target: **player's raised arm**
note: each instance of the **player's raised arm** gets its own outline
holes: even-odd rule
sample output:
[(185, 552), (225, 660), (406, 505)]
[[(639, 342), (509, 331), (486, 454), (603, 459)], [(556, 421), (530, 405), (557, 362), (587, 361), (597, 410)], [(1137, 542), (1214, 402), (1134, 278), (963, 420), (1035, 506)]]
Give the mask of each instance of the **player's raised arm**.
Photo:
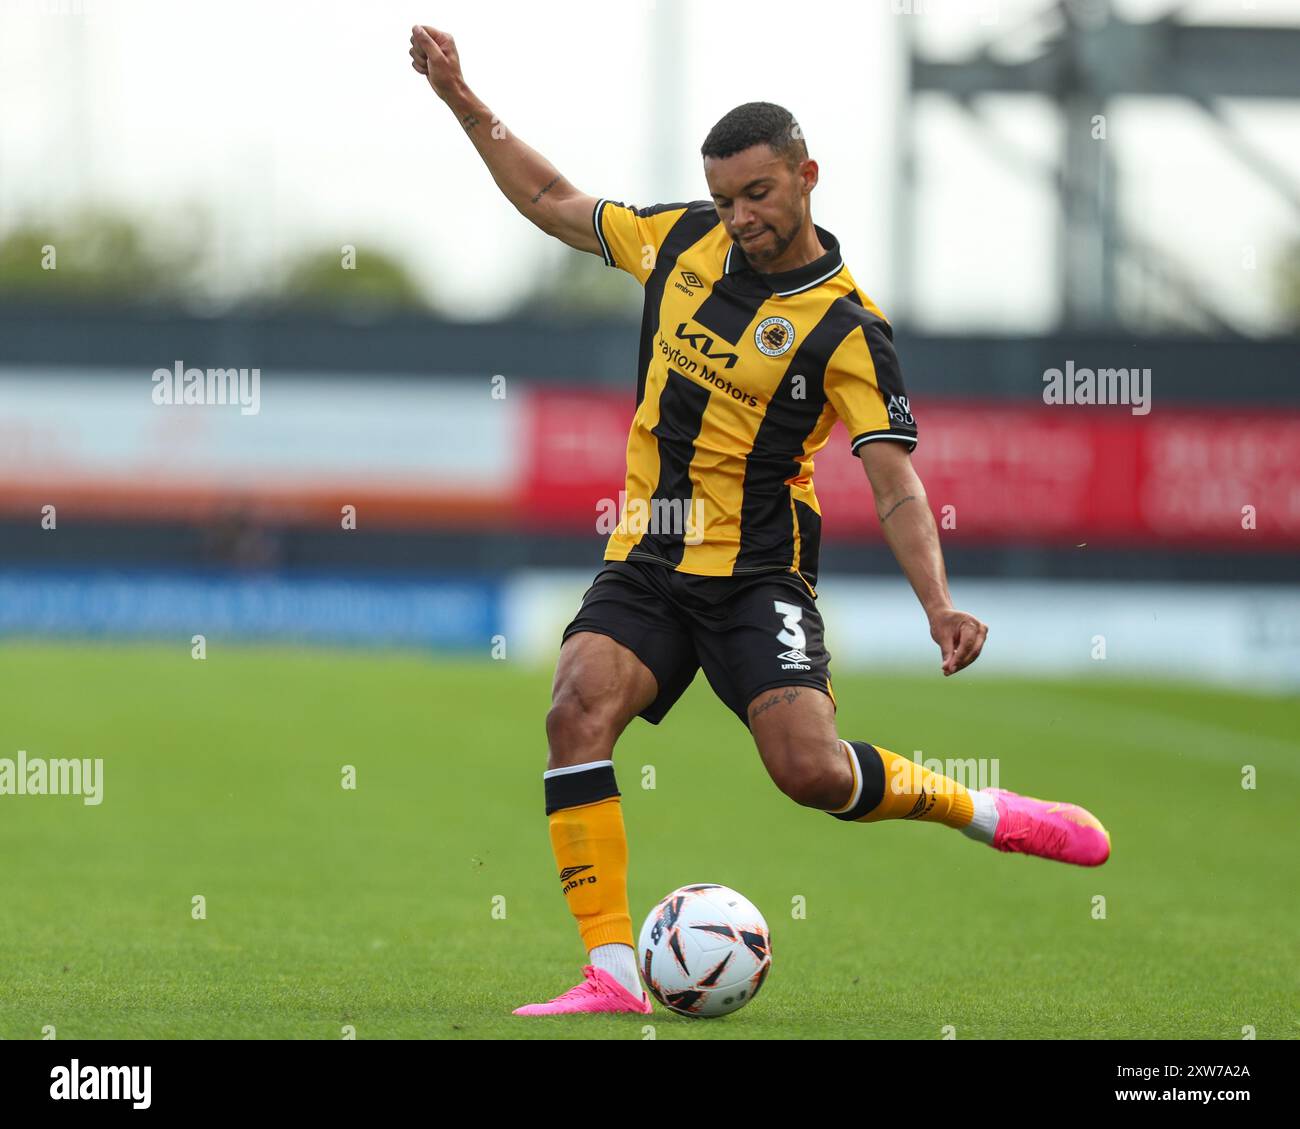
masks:
[(858, 450), (872, 488), (882, 533), (927, 614), (932, 637), (942, 650), (942, 673), (950, 676), (976, 660), (987, 636), (988, 627), (975, 617), (952, 607), (937, 527), (920, 479), (912, 465), (910, 455), (902, 444), (888, 441), (864, 443)]
[(464, 79), (455, 42), (450, 34), (432, 27), (416, 25), (412, 30), (410, 55), (413, 69), (425, 76), (431, 88), (454, 113), (504, 195), (523, 216), (546, 233), (581, 251), (603, 254), (592, 223), (597, 198), (578, 192), (546, 159), (505, 128), (486, 105), (471, 92)]

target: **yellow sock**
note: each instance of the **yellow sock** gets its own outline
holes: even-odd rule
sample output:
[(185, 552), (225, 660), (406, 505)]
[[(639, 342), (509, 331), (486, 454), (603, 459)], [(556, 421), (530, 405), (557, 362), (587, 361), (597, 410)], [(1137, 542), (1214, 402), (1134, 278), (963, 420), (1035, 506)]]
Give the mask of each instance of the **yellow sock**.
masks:
[(616, 795), (596, 802), (557, 810), (549, 814), (550, 835), (564, 895), (570, 910), (576, 918), (584, 946), (588, 951), (600, 945), (615, 943), (634, 947), (627, 892), (628, 851), (620, 798)]
[[(971, 823), (975, 807), (967, 789), (957, 781), (926, 769), (920, 764), (889, 750), (862, 742), (843, 742), (856, 783), (848, 805), (830, 813), (840, 818), (861, 822), (873, 822), (895, 819), (913, 819), (938, 823), (955, 828), (964, 828)], [(878, 753), (878, 761), (870, 755)]]

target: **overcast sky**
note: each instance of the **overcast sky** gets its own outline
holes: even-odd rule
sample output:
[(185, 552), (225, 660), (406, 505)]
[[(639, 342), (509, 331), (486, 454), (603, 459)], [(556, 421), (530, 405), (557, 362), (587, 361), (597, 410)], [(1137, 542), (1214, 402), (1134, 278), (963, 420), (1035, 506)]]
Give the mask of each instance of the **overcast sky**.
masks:
[[(526, 289), (532, 271), (571, 252), (534, 230), (502, 198), (457, 123), (408, 64), (409, 26), (419, 20), (455, 34), (468, 82), (509, 128), (549, 158), (582, 191), (639, 204), (707, 196), (697, 150), (713, 121), (738, 103), (760, 99), (783, 103), (799, 118), (823, 178), (813, 197), (813, 218), (838, 235), (857, 282), (889, 312), (901, 301), (892, 232), (903, 31), (914, 32), (931, 51), (960, 55), (985, 39), (1021, 39), (1016, 29), (1047, 0), (748, 0), (635, 0), (542, 5), (515, 0), (448, 3), (342, 0), (0, 0), (0, 226), (93, 199), (160, 216), (185, 201), (202, 200), (218, 215), (226, 277), (254, 271), (301, 244), (383, 246), (401, 252), (428, 285), (459, 293), (462, 317), (490, 318)], [(925, 176), (912, 198), (920, 231), (911, 255), (915, 322), (940, 329), (1042, 330), (1055, 317), (1055, 204), (1044, 181), (1007, 168), (951, 106), (927, 104), (915, 132)], [(1267, 324), (1272, 301), (1272, 268), (1286, 240), (1296, 238), (1296, 215), (1276, 191), (1250, 175), (1221, 147), (1196, 113), (1172, 102), (1126, 102), (1110, 107), (1106, 133), (1121, 166), (1121, 198), (1128, 223), (1187, 267), (1218, 308), (1247, 327)], [(1232, 105), (1234, 121), (1300, 184), (1300, 102)], [(1018, 149), (1045, 162), (1055, 158), (1059, 127), (1050, 106), (1040, 100), (999, 98), (989, 115)], [(1290, 0), (1207, 0), (1185, 6), (1196, 21), (1300, 23), (1300, 5)], [(1178, 6), (1168, 0), (1116, 0), (1121, 15), (1147, 20)]]

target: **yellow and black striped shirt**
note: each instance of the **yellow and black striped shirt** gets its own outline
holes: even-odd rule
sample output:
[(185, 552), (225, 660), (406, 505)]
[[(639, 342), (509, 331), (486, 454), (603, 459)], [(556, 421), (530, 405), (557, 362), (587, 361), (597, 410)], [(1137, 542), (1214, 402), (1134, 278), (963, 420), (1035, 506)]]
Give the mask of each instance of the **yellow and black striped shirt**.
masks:
[(914, 448), (917, 435), (886, 318), (853, 282), (833, 233), (815, 227), (826, 253), (815, 261), (788, 272), (764, 274), (751, 269), (741, 247), (728, 236), (711, 200), (636, 208), (601, 198), (594, 209), (593, 222), (606, 263), (634, 275), (645, 289), (638, 368), (637, 407), (628, 439), (626, 488), (622, 519), (606, 546), (606, 561), (651, 560), (694, 575), (727, 576), (777, 570), (796, 573), (815, 584), (821, 516), (813, 485), (814, 455), (825, 445), (836, 417), (845, 422), (855, 451), (866, 442), (893, 439)]

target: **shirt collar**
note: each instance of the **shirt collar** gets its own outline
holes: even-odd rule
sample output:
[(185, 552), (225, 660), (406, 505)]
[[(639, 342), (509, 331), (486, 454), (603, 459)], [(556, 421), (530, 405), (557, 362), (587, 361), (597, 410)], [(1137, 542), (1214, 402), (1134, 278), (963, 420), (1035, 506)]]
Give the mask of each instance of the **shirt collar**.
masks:
[(830, 278), (844, 267), (837, 237), (815, 223), (814, 228), (826, 253), (808, 264), (783, 272), (765, 273), (754, 270), (750, 265), (738, 241), (732, 240), (725, 260), (725, 275), (735, 278), (741, 275), (757, 280), (777, 296), (787, 296), (812, 287)]

